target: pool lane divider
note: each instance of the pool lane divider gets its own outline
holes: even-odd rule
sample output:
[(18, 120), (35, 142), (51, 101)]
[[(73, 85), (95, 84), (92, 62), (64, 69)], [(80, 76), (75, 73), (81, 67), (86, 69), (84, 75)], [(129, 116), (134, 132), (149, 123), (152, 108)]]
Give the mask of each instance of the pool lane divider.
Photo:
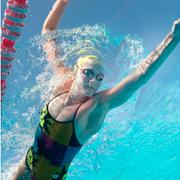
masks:
[(12, 63), (15, 57), (15, 53), (16, 51), (15, 47), (16, 41), (21, 35), (21, 31), (24, 26), (24, 20), (26, 16), (28, 9), (28, 0), (8, 0), (7, 3), (7, 7), (4, 13), (4, 18), (2, 24), (1, 30), (2, 34), (1, 39), (1, 102), (5, 93), (5, 90), (7, 86), (7, 78), (10, 73), (10, 68), (12, 67)]

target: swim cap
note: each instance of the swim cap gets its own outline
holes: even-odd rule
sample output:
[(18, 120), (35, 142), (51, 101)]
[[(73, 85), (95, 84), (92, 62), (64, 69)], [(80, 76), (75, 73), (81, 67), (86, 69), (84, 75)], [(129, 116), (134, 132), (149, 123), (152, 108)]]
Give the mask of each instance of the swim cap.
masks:
[(91, 67), (92, 65), (96, 65), (96, 67), (99, 67), (97, 68), (104, 72), (104, 68), (103, 63), (101, 59), (94, 55), (88, 55), (86, 56), (80, 57), (77, 61), (76, 65), (79, 67), (81, 67), (81, 68), (90, 66)]

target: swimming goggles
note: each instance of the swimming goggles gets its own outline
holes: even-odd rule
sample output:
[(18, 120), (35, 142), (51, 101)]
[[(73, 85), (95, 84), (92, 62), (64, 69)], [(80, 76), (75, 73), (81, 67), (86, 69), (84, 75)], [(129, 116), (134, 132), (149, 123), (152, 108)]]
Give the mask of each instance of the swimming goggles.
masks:
[(93, 78), (94, 77), (97, 79), (95, 80), (102, 81), (103, 81), (104, 77), (104, 75), (102, 74), (97, 74), (96, 76), (93, 70), (94, 69), (82, 69), (78, 67), (82, 72), (83, 74), (89, 78)]

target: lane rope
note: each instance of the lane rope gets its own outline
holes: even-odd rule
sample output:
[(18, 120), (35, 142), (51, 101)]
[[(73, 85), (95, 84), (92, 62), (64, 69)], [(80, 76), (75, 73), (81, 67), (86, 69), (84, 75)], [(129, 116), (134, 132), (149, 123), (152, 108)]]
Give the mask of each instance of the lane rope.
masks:
[(1, 48), (1, 102), (2, 100), (2, 99), (5, 94), (5, 90), (7, 86), (7, 77), (10, 73), (10, 70), (12, 66), (12, 61), (14, 60), (15, 56), (16, 49), (15, 48), (16, 41), (21, 35), (21, 31), (24, 26), (24, 20), (28, 11), (28, 0), (8, 0), (7, 3), (7, 7), (4, 13), (4, 17), (2, 22), (1, 33), (2, 31)]

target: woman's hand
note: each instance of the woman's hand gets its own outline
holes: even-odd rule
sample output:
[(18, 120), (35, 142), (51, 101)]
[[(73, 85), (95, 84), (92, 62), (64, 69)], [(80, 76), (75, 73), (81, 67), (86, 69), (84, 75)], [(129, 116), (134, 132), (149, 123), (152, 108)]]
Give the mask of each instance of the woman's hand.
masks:
[(63, 3), (67, 4), (69, 0), (62, 0)]
[(65, 7), (69, 1), (70, 0), (57, 0), (55, 1), (60, 1)]
[(57, 4), (57, 1), (59, 1), (62, 5), (63, 6), (65, 7), (68, 3), (70, 1), (68, 0), (55, 0)]
[(174, 21), (172, 29), (172, 31), (171, 31), (173, 35), (174, 40), (178, 41), (179, 43), (180, 39), (180, 19), (176, 19), (178, 20)]

